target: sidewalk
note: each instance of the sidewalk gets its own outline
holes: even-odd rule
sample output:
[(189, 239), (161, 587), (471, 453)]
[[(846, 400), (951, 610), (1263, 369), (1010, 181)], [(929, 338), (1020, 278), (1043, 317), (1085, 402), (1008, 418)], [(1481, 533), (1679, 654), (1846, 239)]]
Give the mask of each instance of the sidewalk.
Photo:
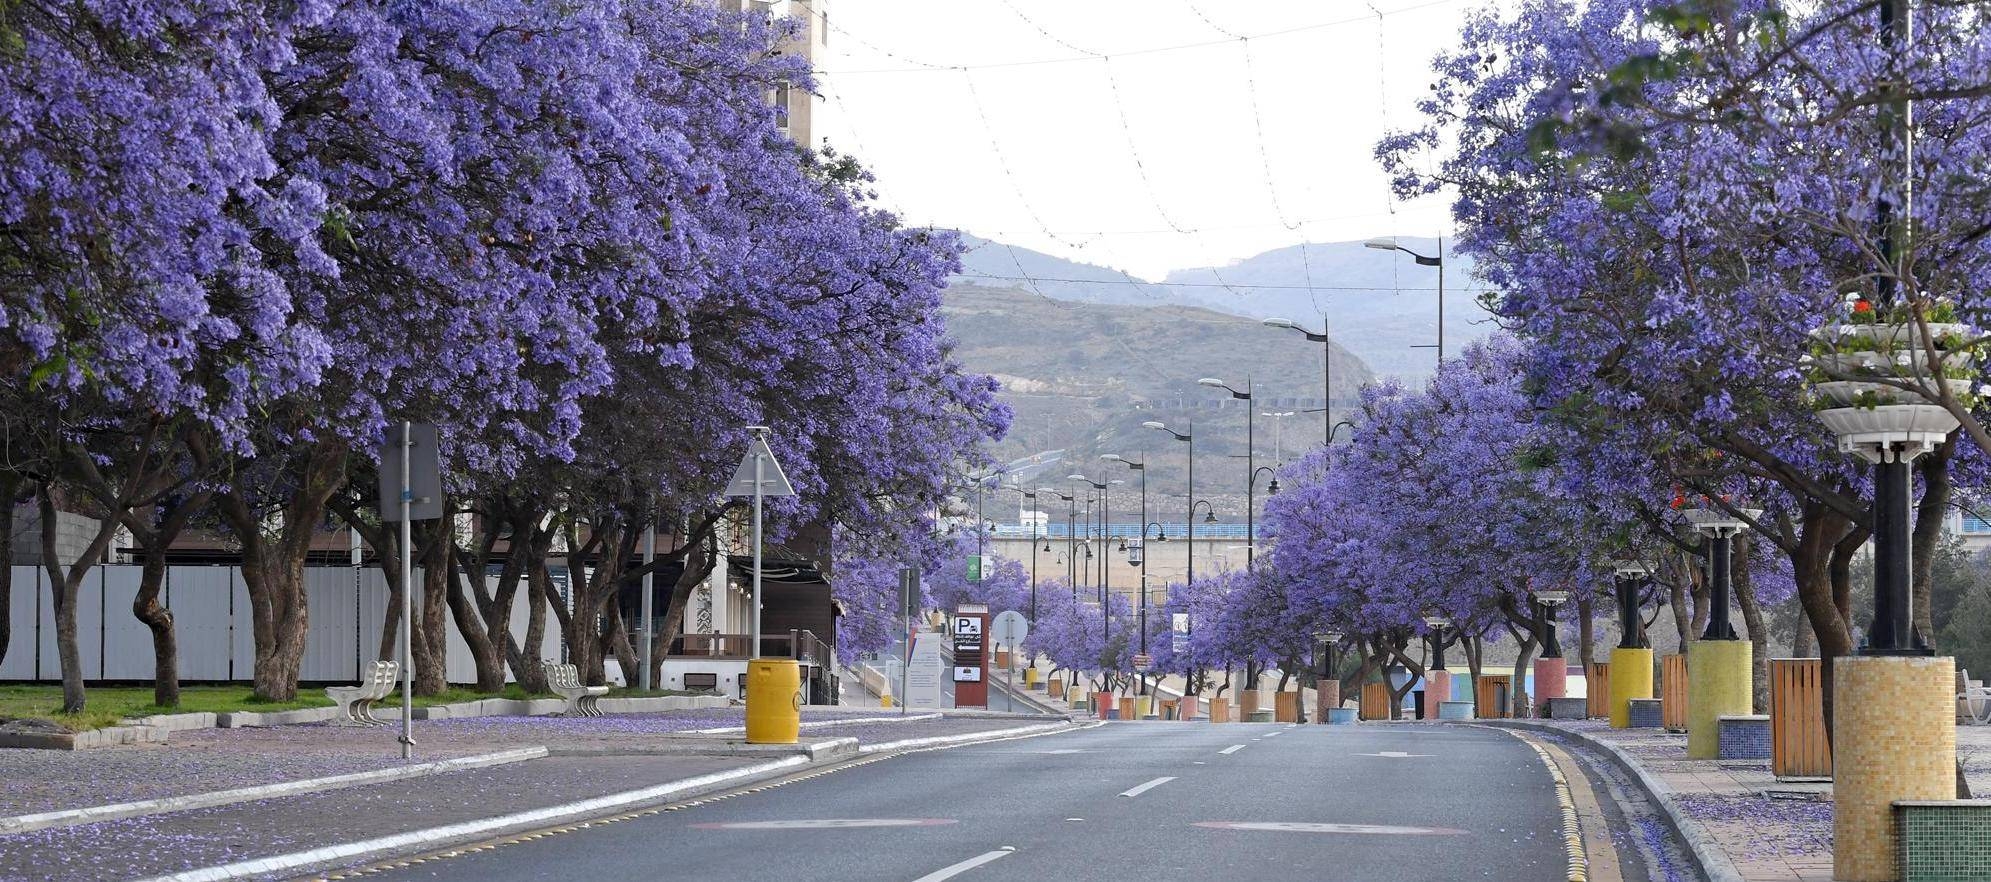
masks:
[[(577, 718), (478, 718), (417, 724), (417, 763), (543, 745), (552, 755), (500, 765), (215, 806), (0, 835), (0, 879), (92, 880), (137, 878), (236, 863), (389, 837), (416, 838), (396, 851), (420, 851), (466, 836), (424, 836), (422, 831), (538, 812), (509, 828), (522, 829), (561, 822), (576, 804), (716, 775), (734, 778), (589, 811), (597, 814), (685, 798), (694, 790), (729, 786), (806, 767), (812, 761), (801, 746), (734, 756), (685, 754), (736, 740), (692, 731), (740, 725), (744, 717), (735, 710)], [(194, 793), (401, 766), (393, 728), (364, 729), (305, 725), (265, 729), (209, 730), (175, 734), (167, 747), (74, 751), (0, 750), (0, 817)], [(854, 758), (858, 749), (918, 739), (996, 733), (1063, 720), (987, 714), (912, 717), (904, 721), (880, 719), (891, 714), (810, 708), (805, 714), (804, 744), (840, 745), (840, 759)], [(490, 838), (501, 830), (478, 828), (467, 838)], [(379, 858), (371, 853), (352, 857), (348, 864)], [(294, 869), (269, 874), (274, 879), (296, 875)]]
[[(1832, 879), (1832, 809), (1830, 783), (1780, 783), (1770, 774), (1767, 761), (1691, 760), (1685, 756), (1686, 736), (1655, 729), (1612, 729), (1602, 720), (1558, 721), (1526, 721), (1531, 729), (1552, 731), (1550, 738), (1581, 748), (1589, 741), (1614, 746), (1669, 791), (1673, 802), (1686, 817), (1699, 824), (1735, 867), (1742, 878), (1751, 882), (1823, 881)], [(1958, 749), (1974, 794), (1991, 794), (1991, 727), (1958, 727)]]

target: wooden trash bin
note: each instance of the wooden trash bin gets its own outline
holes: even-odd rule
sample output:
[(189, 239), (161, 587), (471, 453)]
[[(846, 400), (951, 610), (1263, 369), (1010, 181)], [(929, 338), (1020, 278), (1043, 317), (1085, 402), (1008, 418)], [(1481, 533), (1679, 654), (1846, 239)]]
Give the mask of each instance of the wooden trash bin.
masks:
[(1119, 713), (1118, 720), (1138, 720), (1137, 701), (1136, 696), (1124, 695), (1119, 697), (1118, 704)]
[(1300, 692), (1274, 692), (1274, 721), (1284, 723), (1294, 723), (1298, 721)]
[(1586, 716), (1593, 719), (1609, 717), (1610, 686), (1609, 681), (1609, 672), (1610, 664), (1606, 662), (1593, 662), (1588, 665), (1586, 671), (1587, 704), (1586, 709)]
[(1051, 699), (1063, 699), (1066, 693), (1065, 682), (1063, 679), (1053, 678), (1048, 681), (1048, 694)]
[(1482, 719), (1494, 719), (1514, 717), (1516, 697), (1512, 688), (1512, 674), (1492, 675), (1480, 675), (1475, 686), (1475, 715)]
[(1684, 731), (1688, 726), (1688, 677), (1687, 658), (1685, 654), (1666, 655), (1662, 661), (1662, 681), (1661, 685), (1662, 717), (1665, 729)]
[(1164, 699), (1159, 702), (1159, 716), (1165, 720), (1172, 720), (1177, 719), (1177, 708), (1180, 706), (1177, 700)]
[(1222, 698), (1217, 698), (1208, 702), (1209, 712), (1209, 720), (1213, 723), (1224, 723), (1230, 721), (1230, 705), (1228, 701)]
[(1779, 779), (1806, 778), (1830, 778), (1832, 774), (1831, 751), (1823, 718), (1822, 661), (1815, 658), (1770, 660), (1771, 771)]
[(1390, 702), (1388, 685), (1380, 682), (1372, 682), (1363, 685), (1359, 709), (1361, 720), (1390, 720), (1389, 707)]

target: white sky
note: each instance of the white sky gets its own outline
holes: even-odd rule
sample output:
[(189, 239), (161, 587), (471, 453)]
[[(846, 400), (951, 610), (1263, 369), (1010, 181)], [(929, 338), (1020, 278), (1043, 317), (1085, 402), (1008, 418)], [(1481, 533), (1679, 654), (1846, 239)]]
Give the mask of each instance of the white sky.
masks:
[(1170, 269), (1222, 264), (1302, 241), (1347, 241), (1378, 235), (1450, 233), (1445, 199), (1396, 203), (1372, 152), (1383, 131), (1416, 123), (1415, 102), (1428, 92), (1430, 57), (1453, 44), (1464, 16), (1482, 0), (1320, 0), (1312, 2), (1212, 0), (832, 0), (817, 137), (855, 152), (877, 172), (882, 200), (914, 223), (958, 228), (1063, 256), (1114, 266), (1154, 280)]

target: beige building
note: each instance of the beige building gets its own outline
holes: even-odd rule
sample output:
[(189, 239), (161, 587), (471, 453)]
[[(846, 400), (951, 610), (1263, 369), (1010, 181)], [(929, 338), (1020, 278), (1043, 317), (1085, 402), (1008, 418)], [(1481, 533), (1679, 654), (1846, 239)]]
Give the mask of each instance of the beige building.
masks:
[[(736, 12), (749, 11), (772, 18), (786, 18), (794, 20), (798, 28), (797, 40), (784, 50), (798, 53), (815, 68), (827, 57), (828, 35), (828, 0), (717, 0), (721, 8)], [(807, 147), (816, 147), (815, 122), (820, 112), (821, 96), (781, 84), (769, 96), (770, 103), (782, 112), (783, 128), (797, 144)]]

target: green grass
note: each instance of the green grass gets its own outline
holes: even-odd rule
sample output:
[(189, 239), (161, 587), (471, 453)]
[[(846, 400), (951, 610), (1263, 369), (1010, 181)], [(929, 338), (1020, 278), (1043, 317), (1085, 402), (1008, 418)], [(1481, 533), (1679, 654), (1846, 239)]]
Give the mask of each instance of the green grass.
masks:
[[(248, 685), (204, 686), (182, 686), (180, 707), (167, 708), (154, 705), (151, 687), (93, 687), (86, 690), (84, 712), (72, 715), (60, 713), (62, 698), (60, 685), (0, 685), (0, 719), (35, 719), (51, 721), (75, 731), (85, 731), (113, 725), (126, 718), (170, 713), (223, 712), (267, 712), (333, 706), (321, 688), (300, 688), (296, 699), (282, 702), (257, 701)], [(498, 694), (481, 693), (468, 688), (452, 687), (437, 696), (416, 696), (414, 704), (425, 707), (497, 697), (521, 699), (549, 696), (529, 694), (515, 682)], [(610, 692), (611, 697), (647, 697), (694, 694), (682, 691), (617, 689)]]

